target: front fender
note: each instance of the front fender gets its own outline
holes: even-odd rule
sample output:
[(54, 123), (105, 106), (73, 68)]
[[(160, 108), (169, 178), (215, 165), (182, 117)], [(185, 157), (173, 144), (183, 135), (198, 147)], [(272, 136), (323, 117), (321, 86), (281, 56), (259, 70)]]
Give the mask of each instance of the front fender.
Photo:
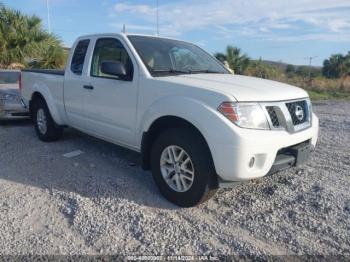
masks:
[[(62, 118), (56, 105), (56, 102), (49, 88), (43, 81), (36, 83), (33, 86), (33, 94), (36, 92), (42, 95), (45, 100), (48, 107), (51, 115), (55, 122), (56, 123), (59, 125), (63, 125), (65, 124)], [(62, 103), (62, 101), (59, 102)]]
[[(189, 97), (179, 96), (171, 97), (162, 98), (153, 103), (145, 112), (139, 125), (138, 145), (141, 147), (142, 133), (148, 131), (152, 124), (159, 118), (167, 116), (173, 116), (181, 118), (191, 123), (201, 132), (207, 143), (211, 152), (215, 152), (215, 148), (218, 144), (228, 142), (227, 140), (232, 139), (232, 129), (230, 128), (230, 124), (226, 118), (214, 108), (207, 105), (201, 101)], [(215, 156), (213, 156), (215, 166)]]
[(143, 132), (147, 132), (151, 126), (153, 122), (162, 117), (167, 116), (173, 116), (181, 118), (190, 122), (194, 125), (201, 131), (205, 132), (202, 123), (194, 116), (202, 115), (203, 111), (210, 111), (210, 108), (206, 107), (203, 103), (192, 98), (179, 96), (174, 97), (170, 97), (162, 98), (154, 102), (145, 112), (141, 118), (140, 125), (138, 129), (140, 131), (139, 135), (142, 135)]

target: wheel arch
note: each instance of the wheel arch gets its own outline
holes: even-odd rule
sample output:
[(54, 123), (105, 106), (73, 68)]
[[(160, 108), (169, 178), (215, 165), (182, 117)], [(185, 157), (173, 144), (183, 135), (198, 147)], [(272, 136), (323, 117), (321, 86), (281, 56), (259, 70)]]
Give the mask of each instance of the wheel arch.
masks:
[(44, 100), (48, 108), (51, 115), (55, 122), (56, 123), (59, 125), (63, 125), (64, 124), (57, 109), (54, 104), (54, 101), (51, 95), (46, 92), (42, 92), (42, 91), (37, 90), (35, 91), (34, 91), (29, 102), (29, 112), (31, 117), (33, 117), (33, 108), (35, 100), (40, 99)]
[(38, 99), (43, 99), (45, 102), (45, 98), (44, 97), (40, 92), (36, 91), (32, 94), (30, 101), (29, 102), (29, 112), (31, 117), (33, 118), (33, 117), (34, 101)]
[[(165, 116), (157, 118), (159, 119), (154, 120), (147, 131), (143, 132), (142, 137), (141, 145), (142, 167), (143, 169), (148, 170), (150, 169), (150, 165), (151, 153), (152, 146), (155, 141), (160, 134), (165, 131), (174, 128), (184, 128), (188, 129), (197, 134), (204, 144), (210, 157), (211, 163), (214, 168), (214, 163), (209, 145), (201, 131), (193, 124), (187, 120), (183, 118), (176, 116), (169, 115)], [(210, 182), (213, 187), (217, 187), (217, 174), (214, 174), (215, 179)]]

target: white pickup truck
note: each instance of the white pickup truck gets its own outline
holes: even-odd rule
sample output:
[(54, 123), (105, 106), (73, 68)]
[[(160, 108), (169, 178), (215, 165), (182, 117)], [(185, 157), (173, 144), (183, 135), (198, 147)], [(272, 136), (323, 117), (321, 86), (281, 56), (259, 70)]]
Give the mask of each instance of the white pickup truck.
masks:
[(231, 74), (220, 62), (197, 46), (187, 42), (172, 39), (148, 36), (120, 34), (100, 34), (80, 37), (73, 46), (65, 71), (22, 70), (22, 95), (30, 111), (38, 138), (43, 141), (52, 141), (61, 138), (64, 127), (70, 126), (88, 134), (141, 153), (143, 168), (152, 170), (153, 177), (160, 190), (167, 199), (178, 205), (187, 207), (197, 205), (210, 197), (219, 188), (254, 179), (260, 178), (286, 168), (303, 164), (316, 144), (318, 133), (318, 118), (313, 114), (308, 94), (302, 89), (277, 82), (250, 77)]

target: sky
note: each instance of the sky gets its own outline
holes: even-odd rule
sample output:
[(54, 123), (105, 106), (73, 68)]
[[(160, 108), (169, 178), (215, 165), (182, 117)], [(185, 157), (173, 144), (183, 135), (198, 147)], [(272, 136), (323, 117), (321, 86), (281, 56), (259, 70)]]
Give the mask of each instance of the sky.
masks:
[[(308, 64), (308, 57), (314, 57), (313, 65), (322, 65), (323, 61), (332, 54), (339, 53), (347, 53), (350, 49), (350, 0), (204, 0), (158, 0), (159, 28), (159, 35), (193, 42), (212, 53), (224, 51), (227, 45), (236, 46), (252, 58), (284, 62), (299, 65)], [(78, 36), (83, 34), (121, 32), (124, 23), (128, 33), (156, 34), (156, 0), (49, 0), (51, 31), (61, 39), (65, 46), (70, 47)], [(42, 18), (44, 27), (48, 30), (46, 0), (0, 0), (5, 5), (30, 15), (34, 14)]]

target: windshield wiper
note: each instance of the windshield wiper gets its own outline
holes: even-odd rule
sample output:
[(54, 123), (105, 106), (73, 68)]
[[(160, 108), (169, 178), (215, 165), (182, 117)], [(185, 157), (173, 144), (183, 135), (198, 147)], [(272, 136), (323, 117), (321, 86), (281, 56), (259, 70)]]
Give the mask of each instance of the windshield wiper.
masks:
[(191, 70), (190, 73), (204, 73), (219, 74), (223, 74), (223, 72), (214, 71), (210, 70)]
[(225, 73), (216, 71), (208, 70), (186, 70), (168, 69), (160, 69), (158, 70), (152, 70), (152, 73), (161, 74), (198, 74), (202, 73), (219, 74), (223, 74)]
[(183, 74), (191, 74), (191, 71), (180, 70), (172, 69), (160, 69), (158, 70), (152, 70), (153, 73), (168, 73)]

